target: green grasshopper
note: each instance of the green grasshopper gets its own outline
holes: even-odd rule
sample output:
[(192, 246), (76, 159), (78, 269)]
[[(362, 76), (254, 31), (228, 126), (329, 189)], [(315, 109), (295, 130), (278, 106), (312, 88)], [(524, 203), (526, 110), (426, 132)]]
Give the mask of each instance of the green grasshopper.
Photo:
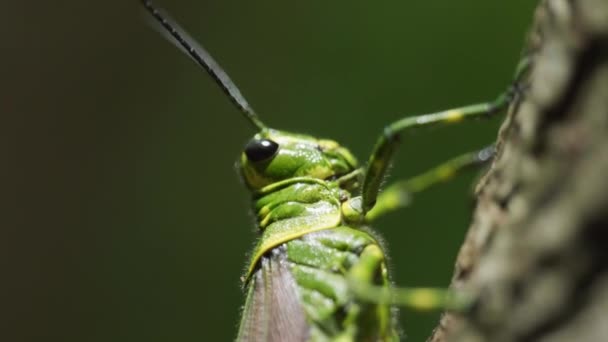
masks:
[[(365, 166), (361, 167), (351, 152), (335, 141), (273, 129), (263, 123), (228, 76), (203, 47), (198, 44), (177, 24), (148, 1), (142, 0), (143, 5), (157, 22), (162, 33), (207, 71), (255, 129), (256, 133), (246, 145), (238, 163), (238, 169), (251, 194), (260, 237), (251, 255), (246, 273), (242, 278), (246, 296), (237, 341), (398, 341), (400, 333), (396, 323), (396, 306), (408, 306), (419, 310), (440, 309), (465, 310), (472, 302), (472, 297), (436, 288), (399, 288), (392, 285), (386, 262), (386, 252), (369, 224), (382, 215), (407, 205), (412, 195), (444, 181), (467, 168), (485, 163), (493, 157), (493, 147), (462, 155), (416, 177), (398, 182), (380, 192), (380, 187), (396, 149), (401, 134), (416, 127), (455, 123), (468, 119), (491, 116), (506, 108), (515, 96), (514, 86), (493, 101), (425, 115), (406, 117), (388, 125), (380, 135)], [(519, 67), (515, 80), (524, 68)]]

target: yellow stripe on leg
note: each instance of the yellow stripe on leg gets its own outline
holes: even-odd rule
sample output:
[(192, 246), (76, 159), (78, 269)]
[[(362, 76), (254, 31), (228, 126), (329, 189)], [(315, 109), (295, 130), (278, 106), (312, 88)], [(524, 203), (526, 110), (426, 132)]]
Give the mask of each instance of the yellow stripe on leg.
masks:
[(455, 123), (461, 121), (464, 117), (464, 113), (460, 110), (450, 110), (445, 113), (445, 121), (449, 123)]
[(412, 289), (407, 299), (408, 305), (414, 309), (423, 311), (437, 309), (443, 307), (446, 299), (446, 292), (441, 290), (420, 288), (422, 289)]

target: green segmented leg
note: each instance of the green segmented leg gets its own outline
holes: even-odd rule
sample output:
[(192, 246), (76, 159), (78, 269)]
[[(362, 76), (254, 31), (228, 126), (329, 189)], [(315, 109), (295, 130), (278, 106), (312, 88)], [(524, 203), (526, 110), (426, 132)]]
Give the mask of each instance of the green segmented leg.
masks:
[(408, 117), (397, 121), (387, 126), (375, 145), (369, 160), (365, 177), (363, 182), (362, 195), (362, 209), (364, 214), (371, 210), (375, 205), (380, 187), (397, 146), (399, 135), (407, 130), (418, 127), (459, 122), (466, 119), (488, 116), (498, 112), (507, 106), (510, 101), (510, 95), (506, 93), (501, 95), (494, 102), (483, 103), (435, 113), (418, 116)]
[(372, 279), (379, 271), (382, 272), (384, 263), (384, 255), (378, 245), (369, 245), (361, 252), (359, 263), (352, 268), (348, 276), (350, 288), (360, 300), (373, 303), (382, 304), (388, 304), (409, 307), (419, 311), (444, 309), (462, 311), (468, 309), (471, 305), (473, 301), (471, 297), (461, 293), (457, 293), (447, 289), (439, 288), (414, 288), (377, 286), (373, 284)]
[(376, 203), (380, 186), (391, 161), (399, 139), (400, 134), (410, 129), (425, 126), (454, 123), (469, 119), (491, 116), (506, 108), (515, 96), (521, 92), (519, 82), (523, 75), (529, 70), (532, 61), (527, 57), (523, 57), (517, 65), (513, 82), (506, 92), (499, 95), (494, 101), (472, 105), (425, 115), (406, 117), (386, 126), (382, 135), (378, 138), (368, 162), (362, 189), (362, 198), (361, 209), (364, 215), (372, 209)]
[(425, 190), (433, 186), (447, 181), (459, 173), (474, 167), (482, 165), (492, 158), (495, 153), (493, 145), (477, 151), (466, 153), (441, 164), (427, 171), (412, 178), (396, 182), (389, 186), (384, 190), (380, 194), (373, 209), (365, 214), (366, 221), (370, 222), (387, 213), (404, 207), (411, 203), (412, 195)]

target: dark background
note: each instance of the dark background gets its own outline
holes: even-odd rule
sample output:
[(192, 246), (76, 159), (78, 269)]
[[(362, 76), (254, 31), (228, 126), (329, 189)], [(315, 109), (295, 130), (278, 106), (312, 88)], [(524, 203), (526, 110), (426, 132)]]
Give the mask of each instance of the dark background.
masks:
[[(2, 109), (4, 115), (6, 215), (2, 297), (5, 314), (0, 327), (14, 341), (224, 341), (234, 339), (243, 296), (239, 287), (247, 254), (255, 239), (247, 194), (233, 169), (236, 157), (253, 132), (207, 75), (145, 24), (137, 2), (23, 1), (3, 6)], [(363, 162), (384, 125), (403, 116), (430, 112), (491, 99), (507, 86), (517, 62), (534, 5), (531, 1), (407, 1), (384, 3), (357, 1), (220, 1), (157, 1), (215, 56), (267, 124), (277, 128), (334, 138), (350, 148)], [(396, 284), (412, 286), (445, 286), (449, 283), (455, 255), (466, 231), (472, 205), (471, 189), (475, 176), (474, 172), (417, 197), (413, 206), (379, 221), (376, 226), (388, 243)], [(500, 119), (416, 132), (405, 137), (391, 175), (392, 180), (414, 175), (452, 156), (484, 146), (495, 139)], [(427, 338), (439, 315), (402, 310), (401, 318), (410, 341)]]

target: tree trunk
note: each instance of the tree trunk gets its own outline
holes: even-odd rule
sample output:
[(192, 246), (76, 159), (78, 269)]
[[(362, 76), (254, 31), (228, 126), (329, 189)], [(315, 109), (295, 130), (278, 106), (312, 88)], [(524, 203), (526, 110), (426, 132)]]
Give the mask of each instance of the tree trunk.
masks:
[(608, 0), (547, 0), (539, 2), (526, 51), (532, 64), (522, 83), (524, 89), (511, 107), (498, 136), (497, 155), (490, 169), (477, 186), (477, 202), (471, 226), (457, 259), (452, 287), (475, 294), (479, 298), (471, 312), (460, 315), (445, 313), (429, 341), (608, 341)]

